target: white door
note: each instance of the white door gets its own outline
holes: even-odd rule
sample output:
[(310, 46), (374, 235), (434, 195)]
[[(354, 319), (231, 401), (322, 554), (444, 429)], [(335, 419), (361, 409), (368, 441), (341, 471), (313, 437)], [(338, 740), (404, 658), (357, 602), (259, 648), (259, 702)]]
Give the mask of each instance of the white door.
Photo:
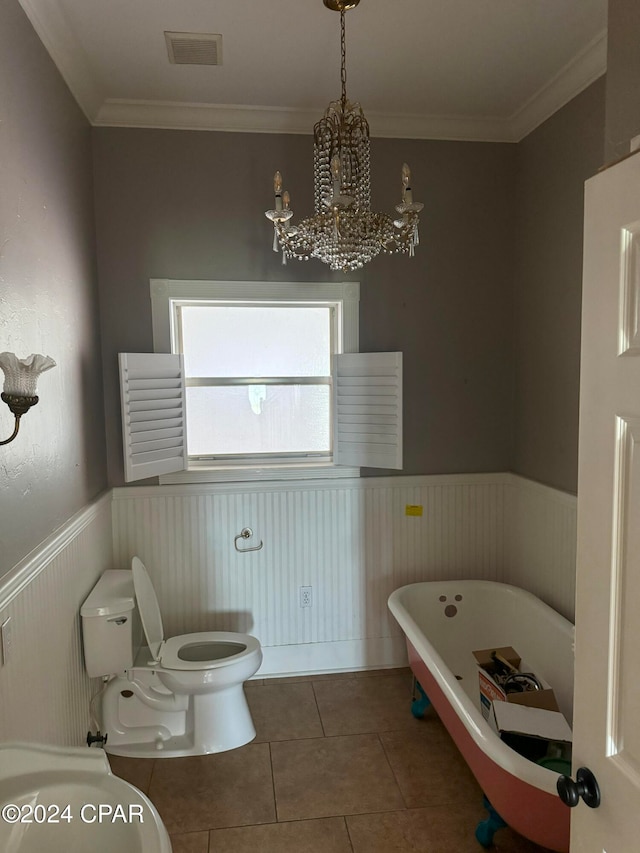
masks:
[(582, 800), (572, 812), (571, 853), (633, 853), (640, 850), (640, 153), (592, 178), (586, 185), (579, 463), (576, 641), (576, 676), (573, 778), (580, 767), (591, 769), (599, 785), (602, 800), (599, 808), (588, 808)]

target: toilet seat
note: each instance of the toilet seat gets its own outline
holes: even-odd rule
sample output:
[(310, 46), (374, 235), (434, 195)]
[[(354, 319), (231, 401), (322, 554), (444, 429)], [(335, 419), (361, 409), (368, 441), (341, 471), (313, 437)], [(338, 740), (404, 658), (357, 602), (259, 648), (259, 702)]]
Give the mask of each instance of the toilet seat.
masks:
[[(253, 653), (260, 649), (260, 645), (256, 638), (249, 635), (227, 632), (200, 632), (171, 637), (162, 644), (160, 651), (160, 662), (163, 668), (183, 671), (194, 670), (207, 670), (234, 664), (242, 657)], [(205, 647), (212, 646), (212, 658), (189, 660), (181, 656), (181, 652), (189, 655), (189, 647)], [(238, 648), (233, 652), (233, 646)], [(225, 654), (228, 650), (232, 653)]]
[[(202, 632), (180, 635), (165, 640), (161, 614), (156, 594), (145, 566), (137, 556), (132, 559), (132, 574), (136, 600), (143, 628), (152, 658), (150, 663), (159, 665), (165, 669), (181, 671), (205, 671), (237, 663), (240, 658), (254, 654), (261, 648), (257, 639), (249, 635), (231, 632)], [(207, 647), (211, 647), (209, 656)]]

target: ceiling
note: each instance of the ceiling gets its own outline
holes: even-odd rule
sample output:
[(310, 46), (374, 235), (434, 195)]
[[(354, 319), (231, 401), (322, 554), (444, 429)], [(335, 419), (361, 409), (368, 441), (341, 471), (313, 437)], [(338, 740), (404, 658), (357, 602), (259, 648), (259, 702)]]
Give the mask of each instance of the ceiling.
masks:
[[(96, 125), (309, 133), (329, 101), (340, 97), (340, 17), (317, 0), (20, 0), (22, 6), (89, 120)], [(364, 0), (346, 15), (348, 96), (361, 102), (371, 126), (372, 136), (517, 141), (606, 71), (606, 0)], [(171, 65), (168, 60), (164, 31), (222, 34), (222, 66)]]

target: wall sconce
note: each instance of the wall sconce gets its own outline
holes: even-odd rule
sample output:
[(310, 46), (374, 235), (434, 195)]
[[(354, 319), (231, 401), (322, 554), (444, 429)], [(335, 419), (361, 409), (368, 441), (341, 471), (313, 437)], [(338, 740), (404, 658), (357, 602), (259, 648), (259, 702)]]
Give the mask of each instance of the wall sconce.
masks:
[(55, 366), (56, 362), (52, 358), (38, 354), (33, 354), (24, 359), (18, 359), (14, 353), (4, 352), (0, 354), (0, 367), (5, 375), (4, 388), (0, 397), (8, 406), (15, 418), (15, 427), (11, 436), (4, 441), (0, 441), (0, 445), (8, 444), (17, 436), (19, 429), (21, 416), (27, 412), (31, 406), (37, 404), (39, 399), (36, 393), (37, 380), (41, 373)]

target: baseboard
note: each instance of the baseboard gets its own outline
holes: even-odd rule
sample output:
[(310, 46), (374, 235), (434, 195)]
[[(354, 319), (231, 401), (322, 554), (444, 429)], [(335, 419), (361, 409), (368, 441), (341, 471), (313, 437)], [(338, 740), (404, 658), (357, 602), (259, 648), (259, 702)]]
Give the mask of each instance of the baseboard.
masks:
[(263, 663), (255, 678), (312, 675), (345, 671), (353, 671), (401, 667), (407, 665), (407, 656), (404, 636), (381, 638), (371, 638), (343, 641), (300, 644), (281, 646), (263, 647)]

